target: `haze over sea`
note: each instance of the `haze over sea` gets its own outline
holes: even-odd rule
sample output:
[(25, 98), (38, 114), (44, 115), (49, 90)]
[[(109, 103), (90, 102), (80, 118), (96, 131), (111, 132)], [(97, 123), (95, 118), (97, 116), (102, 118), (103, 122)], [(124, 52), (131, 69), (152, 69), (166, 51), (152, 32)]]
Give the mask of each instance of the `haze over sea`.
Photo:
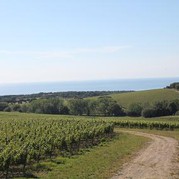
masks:
[(170, 83), (177, 82), (179, 81), (179, 77), (175, 78), (158, 78), (136, 79), (127, 79), (105, 80), (99, 80), (83, 81), (53, 82), (26, 83), (10, 84), (0, 84), (0, 95), (10, 95), (25, 94), (29, 94), (43, 92), (52, 92), (73, 91), (113, 91), (134, 90), (136, 91), (141, 90), (145, 90), (163, 88), (170, 84)]

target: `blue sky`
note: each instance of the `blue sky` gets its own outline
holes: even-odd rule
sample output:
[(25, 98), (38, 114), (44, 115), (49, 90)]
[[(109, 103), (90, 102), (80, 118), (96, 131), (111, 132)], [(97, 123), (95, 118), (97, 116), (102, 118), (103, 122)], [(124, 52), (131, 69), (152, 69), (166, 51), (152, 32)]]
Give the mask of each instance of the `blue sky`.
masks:
[(62, 0), (13, 0), (9, 1), (5, 0), (0, 0), (0, 83), (38, 82), (53, 81), (94, 80), (105, 79), (138, 78), (179, 77), (179, 1), (177, 0), (150, 0), (146, 1), (142, 0), (79, 0)]

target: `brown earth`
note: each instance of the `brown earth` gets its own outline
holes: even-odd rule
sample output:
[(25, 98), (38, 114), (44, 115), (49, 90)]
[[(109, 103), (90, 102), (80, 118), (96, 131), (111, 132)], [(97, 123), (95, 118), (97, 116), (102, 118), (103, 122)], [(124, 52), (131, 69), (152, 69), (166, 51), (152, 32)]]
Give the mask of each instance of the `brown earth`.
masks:
[(149, 134), (141, 132), (129, 131), (124, 131), (135, 135), (151, 138), (152, 140), (150, 144), (147, 148), (141, 150), (137, 156), (129, 163), (124, 165), (121, 171), (120, 171), (111, 179), (174, 179), (179, 178), (176, 173), (179, 171), (179, 164), (177, 161), (177, 153), (178, 141), (172, 138), (168, 137), (160, 136), (152, 134)]

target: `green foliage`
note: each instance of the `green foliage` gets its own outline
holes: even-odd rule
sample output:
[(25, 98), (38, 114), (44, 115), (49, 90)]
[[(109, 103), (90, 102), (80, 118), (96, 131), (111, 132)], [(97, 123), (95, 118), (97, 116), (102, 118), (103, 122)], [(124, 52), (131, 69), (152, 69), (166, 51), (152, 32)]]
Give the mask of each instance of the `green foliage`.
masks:
[(97, 100), (87, 100), (88, 102), (88, 108), (87, 115), (97, 115), (98, 111), (97, 107), (98, 105), (98, 104)]
[(11, 106), (11, 110), (14, 111), (16, 111), (21, 112), (21, 108), (20, 104), (11, 104), (13, 105), (9, 105)]
[(166, 87), (168, 88), (170, 88), (174, 89), (179, 90), (179, 82), (175, 82), (176, 83), (169, 84), (171, 85)]
[(113, 99), (117, 101), (118, 104), (122, 106), (127, 110), (130, 105), (134, 103), (138, 103), (142, 105), (144, 107), (146, 107), (155, 103), (155, 102), (167, 100), (165, 101), (172, 101), (178, 99), (179, 99), (179, 92), (176, 91), (171, 89), (155, 89), (157, 90), (153, 90), (139, 91), (134, 92), (119, 94), (112, 94), (110, 95)]
[(72, 99), (68, 101), (69, 111), (70, 109), (70, 114), (79, 115), (87, 114), (88, 108), (88, 104), (86, 100), (82, 99)]
[(141, 113), (143, 108), (141, 104), (136, 103), (132, 103), (132, 105), (131, 103), (128, 109), (127, 114), (129, 116), (133, 116), (138, 117), (136, 116), (141, 116)]
[(23, 106), (26, 108), (27, 106), (27, 109), (24, 109), (30, 112), (36, 113), (53, 114), (68, 114), (69, 111), (68, 110), (64, 104), (64, 101), (62, 99), (58, 99), (53, 98), (49, 99), (41, 99), (35, 100), (30, 103), (28, 104), (30, 105)]
[(66, 160), (65, 164), (61, 165), (56, 165), (56, 166), (52, 168), (52, 171), (44, 175), (38, 175), (39, 178), (43, 178), (56, 179), (54, 178), (63, 179), (103, 179), (112, 178), (113, 174), (118, 172), (119, 168), (120, 168), (124, 165), (123, 164), (129, 161), (130, 161), (132, 154), (133, 154), (141, 149), (145, 143), (149, 141), (148, 139), (143, 137), (127, 134), (122, 133), (121, 130), (116, 130), (117, 134), (112, 140), (106, 143), (103, 143), (103, 145), (98, 147), (98, 146), (94, 148), (87, 152), (84, 152), (83, 155), (79, 155), (74, 157), (75, 158), (66, 158)]
[(123, 116), (124, 114), (123, 110), (122, 109), (117, 103), (115, 100), (110, 97), (106, 96), (107, 97), (101, 97), (97, 99), (97, 111), (100, 115), (109, 116), (121, 116), (119, 115)]
[(14, 116), (9, 118), (4, 119), (1, 115), (0, 122), (0, 170), (8, 175), (9, 168), (11, 168), (11, 172), (13, 171), (13, 167), (17, 168), (18, 166), (23, 171), (27, 165), (48, 158), (59, 155), (62, 156), (66, 155), (70, 156), (78, 152), (82, 148), (90, 147), (99, 143), (103, 139), (112, 135), (114, 126), (113, 124), (101, 121), (88, 120), (68, 119), (60, 119), (46, 118), (44, 117), (40, 119), (39, 117), (33, 118), (20, 118), (20, 120)]
[(7, 112), (11, 112), (12, 110), (10, 106), (7, 106), (3, 111)]
[(58, 98), (68, 99), (75, 98), (84, 98), (96, 96), (102, 96), (111, 94), (116, 93), (120, 93), (131, 92), (129, 91), (71, 91), (67, 92), (59, 92), (39, 93), (35, 94), (21, 95), (12, 95), (0, 96), (0, 102), (17, 103), (21, 103), (21, 104), (25, 102), (30, 102), (37, 99), (41, 99)]
[(109, 120), (112, 122), (117, 126), (124, 128), (142, 128), (140, 129), (145, 128), (155, 129), (164, 130), (162, 129), (171, 130), (178, 129), (179, 127), (179, 123), (177, 122), (172, 122), (166, 121), (168, 122), (154, 121), (138, 120)]
[(148, 118), (155, 117), (156, 115), (156, 110), (152, 108), (145, 108), (144, 110), (143, 108), (142, 115), (143, 117)]
[[(154, 90), (134, 92), (119, 94), (113, 94), (109, 96), (104, 96), (96, 98), (86, 98), (88, 99), (77, 98), (66, 100), (58, 98), (53, 98), (53, 94), (48, 94), (48, 98), (42, 99), (43, 95), (39, 94), (41, 95), (40, 99), (37, 99), (30, 102), (16, 103), (0, 103), (0, 109), (10, 112), (10, 111), (29, 112), (33, 113), (56, 114), (67, 114), (76, 115), (99, 116), (97, 115), (106, 116), (124, 116), (126, 111), (128, 116), (140, 116), (143, 109), (142, 116), (160, 116), (171, 115), (175, 114), (178, 109), (179, 111), (179, 93), (173, 90), (169, 89), (162, 89), (160, 90)], [(77, 94), (80, 95), (85, 94), (89, 94), (77, 92), (73, 94)], [(95, 95), (99, 93), (94, 93)]]
[(100, 115), (109, 116), (110, 114), (110, 110), (111, 106), (115, 104), (115, 101), (113, 100), (109, 97), (100, 97), (100, 99), (99, 97), (97, 101), (98, 103), (98, 110)]
[(8, 107), (8, 103), (4, 102), (0, 102), (0, 111), (4, 111), (3, 110)]
[(113, 103), (110, 107), (110, 116), (125, 116), (126, 115), (121, 106), (116, 103)]
[(167, 102), (169, 101), (163, 101), (157, 102), (152, 106), (148, 108), (144, 108), (144, 110), (142, 112), (143, 117), (157, 117), (161, 116), (174, 115), (176, 113), (177, 109), (178, 100), (174, 100), (176, 101)]

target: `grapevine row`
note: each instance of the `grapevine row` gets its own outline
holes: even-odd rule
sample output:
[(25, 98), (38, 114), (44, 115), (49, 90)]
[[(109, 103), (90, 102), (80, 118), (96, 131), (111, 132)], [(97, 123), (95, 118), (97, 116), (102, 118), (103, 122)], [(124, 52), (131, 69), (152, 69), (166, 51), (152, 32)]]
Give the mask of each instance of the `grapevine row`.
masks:
[(129, 128), (144, 128), (157, 129), (161, 130), (165, 129), (166, 130), (170, 130), (179, 129), (179, 123), (177, 122), (168, 122), (156, 121), (134, 120), (123, 120), (117, 119), (119, 120), (115, 119), (117, 120), (108, 120), (116, 126), (120, 127)]
[(20, 167), (25, 173), (26, 166), (39, 161), (43, 159), (50, 158), (54, 156), (62, 155), (72, 155), (79, 151), (82, 148), (89, 147), (95, 145), (100, 142), (102, 138), (110, 136), (113, 132), (113, 124), (104, 122), (93, 121), (71, 120), (63, 120), (51, 119), (27, 119), (25, 120), (21, 119), (1, 120), (0, 123), (0, 170), (2, 176), (6, 175), (6, 179), (10, 170), (12, 171), (14, 167)]

